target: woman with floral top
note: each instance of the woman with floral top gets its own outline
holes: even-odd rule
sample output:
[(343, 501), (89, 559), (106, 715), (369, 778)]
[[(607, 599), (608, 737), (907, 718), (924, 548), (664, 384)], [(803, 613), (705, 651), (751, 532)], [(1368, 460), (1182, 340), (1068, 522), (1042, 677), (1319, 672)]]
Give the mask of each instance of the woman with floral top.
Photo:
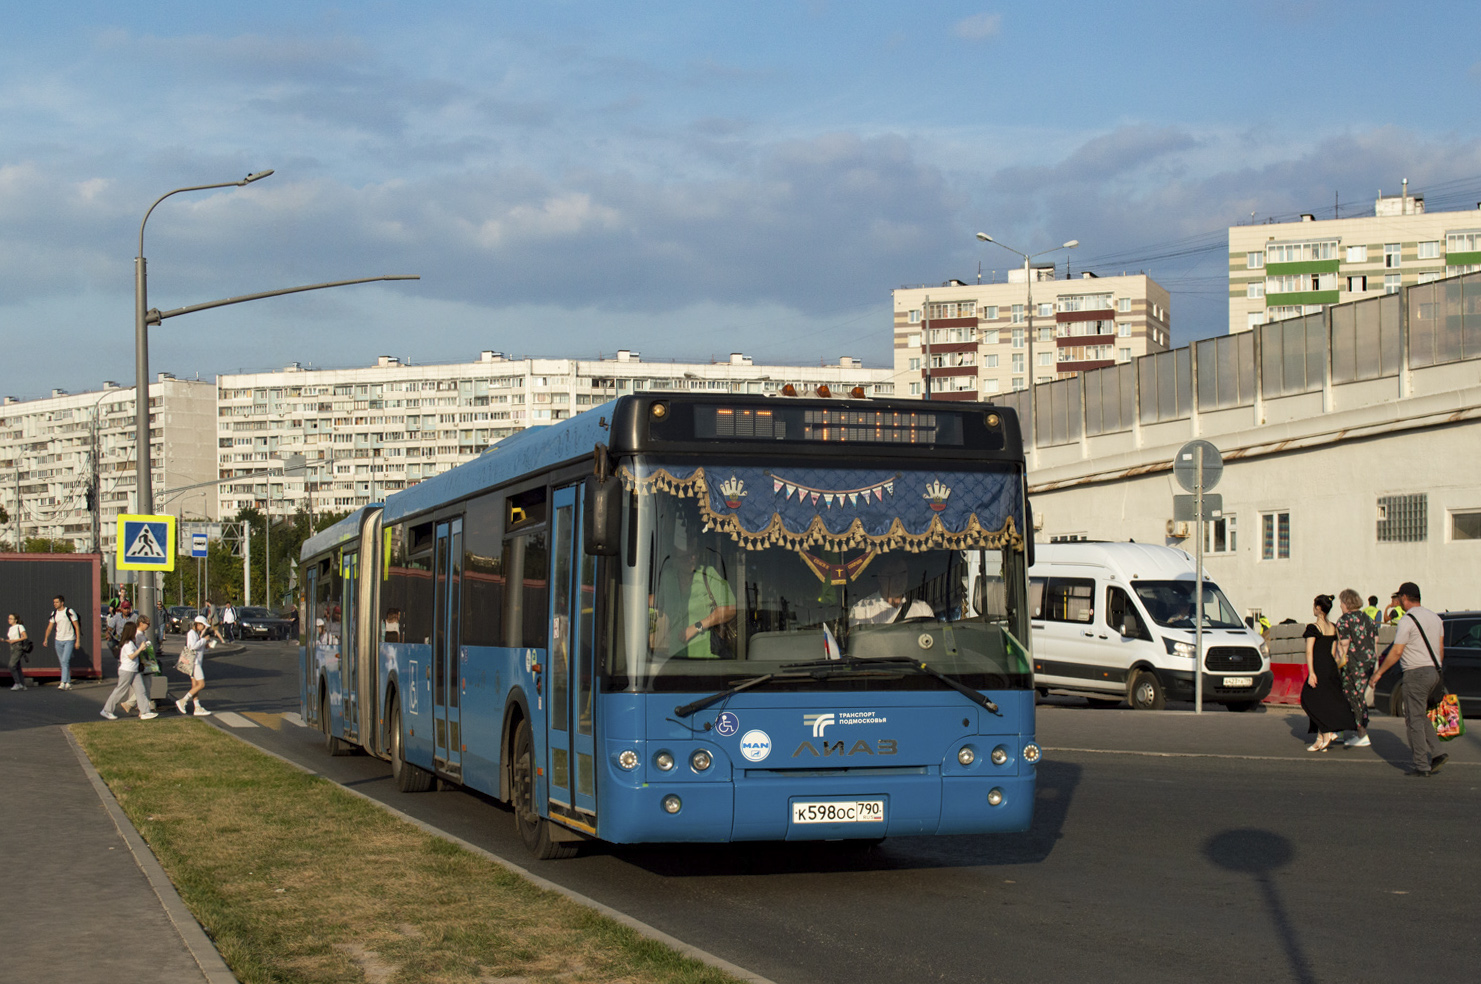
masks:
[(1341, 666), (1342, 689), (1353, 710), (1357, 731), (1343, 743), (1348, 747), (1362, 747), (1371, 745), (1367, 732), (1368, 722), (1368, 710), (1365, 692), (1367, 681), (1375, 669), (1378, 627), (1362, 607), (1362, 599), (1355, 590), (1349, 588), (1340, 592), (1339, 599), (1343, 614), (1336, 623), (1338, 642), (1338, 661)]

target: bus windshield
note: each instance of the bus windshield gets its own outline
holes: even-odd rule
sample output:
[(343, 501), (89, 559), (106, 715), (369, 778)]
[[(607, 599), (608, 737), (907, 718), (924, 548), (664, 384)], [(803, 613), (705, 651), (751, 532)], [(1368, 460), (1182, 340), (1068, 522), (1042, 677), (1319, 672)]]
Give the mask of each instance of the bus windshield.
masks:
[[(909, 657), (976, 689), (1031, 689), (1032, 675), (1027, 649), (1026, 572), (1021, 536), (1021, 473), (1010, 467), (992, 473), (808, 468), (772, 470), (678, 467), (637, 459), (623, 468), (630, 495), (624, 525), (614, 638), (606, 663), (610, 689), (671, 692), (709, 692), (798, 663), (840, 657), (867, 660)], [(877, 670), (768, 686), (903, 690), (940, 689), (944, 683), (880, 663)]]
[[(1193, 630), (1195, 626), (1196, 606), (1193, 581), (1189, 580), (1168, 580), (1164, 581), (1137, 581), (1132, 585), (1153, 620), (1163, 627)], [(1203, 599), (1205, 627), (1237, 629), (1244, 628), (1244, 624), (1217, 585), (1205, 582)]]

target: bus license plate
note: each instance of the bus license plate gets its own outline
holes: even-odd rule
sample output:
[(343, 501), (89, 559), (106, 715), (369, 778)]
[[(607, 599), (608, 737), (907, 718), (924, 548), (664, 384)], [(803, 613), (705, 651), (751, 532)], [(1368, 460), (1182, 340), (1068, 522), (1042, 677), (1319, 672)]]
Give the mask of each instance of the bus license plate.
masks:
[(791, 804), (792, 822), (800, 824), (819, 823), (884, 822), (884, 801), (880, 799), (850, 801), (799, 801)]
[(1239, 687), (1249, 687), (1253, 685), (1253, 677), (1240, 676), (1242, 677), (1223, 677), (1223, 686), (1232, 688)]

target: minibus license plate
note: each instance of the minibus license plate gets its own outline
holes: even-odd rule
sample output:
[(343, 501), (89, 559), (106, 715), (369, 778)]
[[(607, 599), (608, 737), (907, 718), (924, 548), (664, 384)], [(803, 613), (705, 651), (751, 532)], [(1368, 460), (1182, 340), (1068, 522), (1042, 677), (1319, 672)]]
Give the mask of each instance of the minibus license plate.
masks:
[(1223, 678), (1223, 686), (1231, 688), (1236, 687), (1249, 687), (1253, 685), (1253, 678), (1245, 676), (1235, 677), (1226, 677)]
[(791, 804), (792, 822), (800, 824), (819, 823), (884, 822), (884, 801), (880, 799), (849, 801), (798, 801)]

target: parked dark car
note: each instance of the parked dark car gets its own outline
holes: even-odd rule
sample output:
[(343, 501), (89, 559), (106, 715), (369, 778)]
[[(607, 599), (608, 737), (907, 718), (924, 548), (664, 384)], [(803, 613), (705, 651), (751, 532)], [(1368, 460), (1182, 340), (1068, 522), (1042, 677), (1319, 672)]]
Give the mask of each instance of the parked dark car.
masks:
[[(1439, 612), (1444, 625), (1443, 668), (1446, 687), (1460, 698), (1463, 713), (1468, 717), (1481, 717), (1481, 611)], [(1396, 665), (1381, 677), (1377, 689), (1375, 703), (1377, 709), (1400, 717), (1404, 715), (1401, 672)]]
[(262, 607), (243, 607), (238, 609), (238, 622), (243, 638), (285, 639), (289, 637), (292, 622)]
[(166, 609), (165, 626), (166, 631), (173, 634), (182, 634), (189, 631), (192, 622), (198, 610), (190, 606), (172, 606)]

